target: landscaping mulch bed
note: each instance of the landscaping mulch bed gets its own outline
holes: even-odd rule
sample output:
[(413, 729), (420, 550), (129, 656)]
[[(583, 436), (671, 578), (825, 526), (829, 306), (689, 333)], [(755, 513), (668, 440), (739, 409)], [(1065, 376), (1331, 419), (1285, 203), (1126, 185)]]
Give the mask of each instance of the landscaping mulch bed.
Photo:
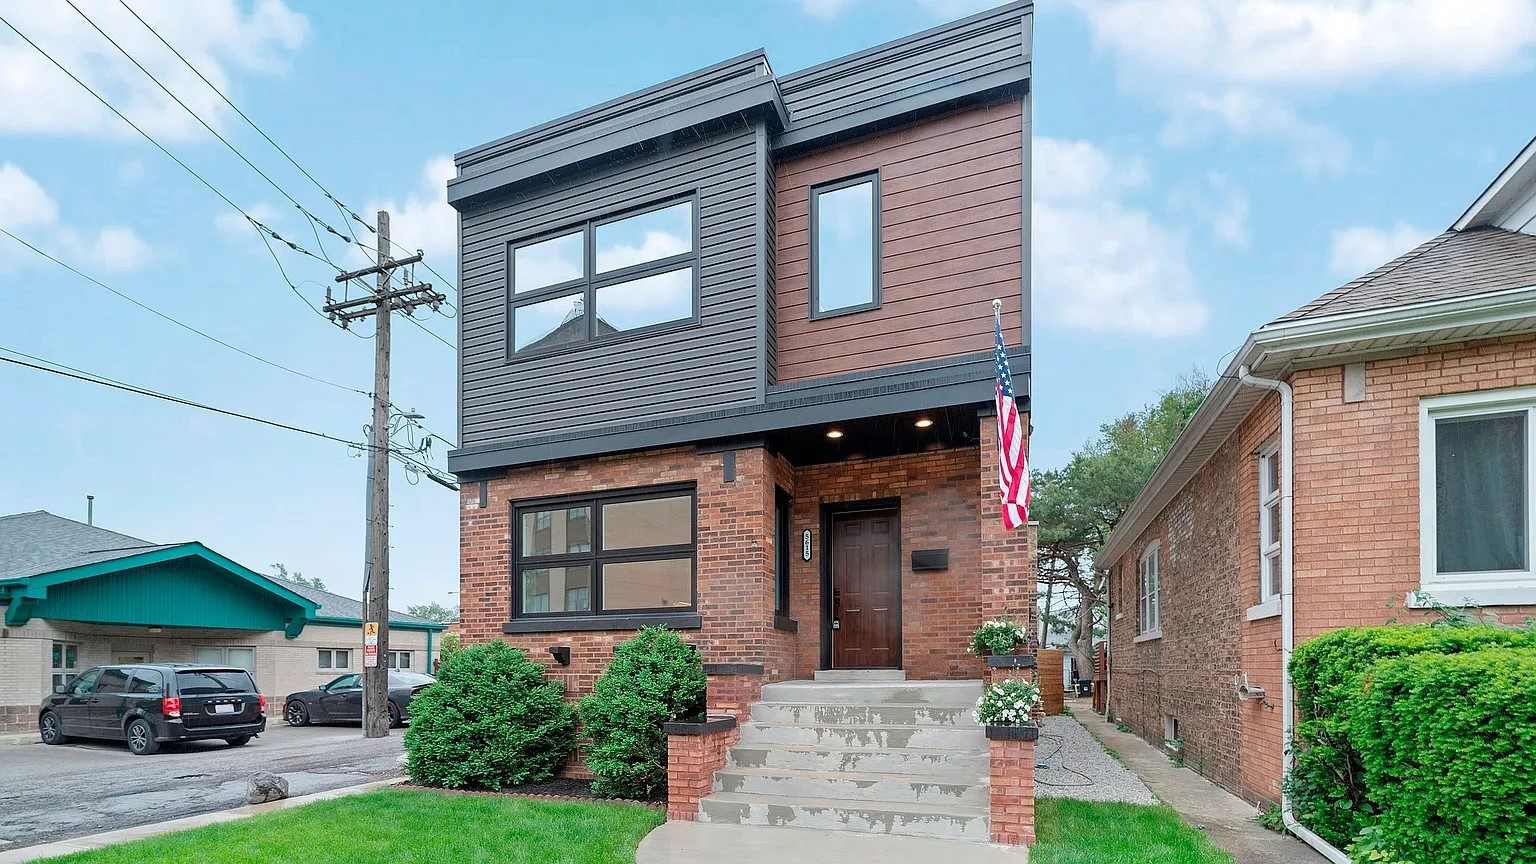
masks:
[(558, 801), (623, 803), (640, 805), (665, 810), (667, 803), (665, 792), (652, 800), (619, 799), (600, 796), (592, 792), (592, 781), (567, 778), (556, 778), (551, 780), (521, 785), (498, 791), (486, 790), (464, 790), (446, 789), (408, 782), (401, 785), (407, 788), (458, 794), (497, 797), (511, 797)]

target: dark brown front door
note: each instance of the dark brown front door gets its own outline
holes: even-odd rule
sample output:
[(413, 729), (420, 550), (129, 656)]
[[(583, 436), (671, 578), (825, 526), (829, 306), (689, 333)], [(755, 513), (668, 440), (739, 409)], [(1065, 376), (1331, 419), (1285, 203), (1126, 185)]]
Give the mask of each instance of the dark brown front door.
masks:
[(900, 608), (899, 523), (896, 509), (835, 513), (831, 516), (832, 539), (830, 580), (833, 600), (832, 668), (896, 668), (900, 666)]

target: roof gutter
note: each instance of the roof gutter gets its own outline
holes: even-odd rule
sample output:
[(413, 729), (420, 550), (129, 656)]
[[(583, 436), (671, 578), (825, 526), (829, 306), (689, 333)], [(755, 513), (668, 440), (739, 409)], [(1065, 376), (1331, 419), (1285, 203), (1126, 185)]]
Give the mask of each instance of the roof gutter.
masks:
[(1375, 342), (1424, 334), (1424, 338), (1389, 350), (1395, 351), (1465, 340), (1465, 335), (1439, 335), (1527, 317), (1536, 322), (1536, 286), (1383, 309), (1268, 324), (1251, 333), (1116, 527), (1096, 559), (1096, 566), (1105, 567), (1122, 557), (1154, 512), (1149, 512), (1165, 486), (1172, 482), (1192, 453), (1240, 391), (1239, 370), (1247, 366), (1251, 372), (1279, 375), (1289, 371), (1296, 354), (1333, 346), (1350, 346), (1358, 342), (1359, 347), (1329, 353), (1323, 362), (1332, 366), (1384, 352)]

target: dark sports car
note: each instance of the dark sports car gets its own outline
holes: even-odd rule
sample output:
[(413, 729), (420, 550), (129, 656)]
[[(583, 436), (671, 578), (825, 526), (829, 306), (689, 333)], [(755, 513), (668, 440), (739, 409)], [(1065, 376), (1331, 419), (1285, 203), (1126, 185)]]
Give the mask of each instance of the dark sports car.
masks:
[[(313, 723), (362, 722), (362, 708), (363, 676), (360, 672), (340, 676), (317, 689), (290, 694), (285, 699), (284, 718), (291, 726), (305, 726)], [(409, 708), (415, 696), (437, 679), (429, 675), (406, 671), (390, 671), (388, 678), (388, 711), (391, 725), (397, 727), (410, 717)]]

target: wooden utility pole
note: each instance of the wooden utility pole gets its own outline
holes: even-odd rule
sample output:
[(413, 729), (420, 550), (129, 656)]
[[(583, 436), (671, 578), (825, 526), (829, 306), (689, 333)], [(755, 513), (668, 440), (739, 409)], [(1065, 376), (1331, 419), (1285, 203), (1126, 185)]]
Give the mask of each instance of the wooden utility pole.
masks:
[(373, 296), (325, 304), (324, 311), (343, 325), (371, 315), (375, 318), (375, 381), (373, 395), (373, 415), (368, 448), (367, 538), (365, 544), (365, 632), (376, 626), (376, 636), (366, 635), (363, 698), (363, 733), (366, 738), (387, 737), (390, 725), (388, 712), (389, 500), (390, 435), (392, 419), (389, 395), (390, 379), (390, 327), (392, 310), (410, 311), (424, 304), (436, 309), (446, 298), (425, 282), (391, 290), (390, 279), (394, 269), (421, 261), (421, 254), (397, 260), (390, 258), (390, 231), (388, 211), (377, 212), (377, 265), (335, 277), (339, 283), (373, 274), (377, 277)]

